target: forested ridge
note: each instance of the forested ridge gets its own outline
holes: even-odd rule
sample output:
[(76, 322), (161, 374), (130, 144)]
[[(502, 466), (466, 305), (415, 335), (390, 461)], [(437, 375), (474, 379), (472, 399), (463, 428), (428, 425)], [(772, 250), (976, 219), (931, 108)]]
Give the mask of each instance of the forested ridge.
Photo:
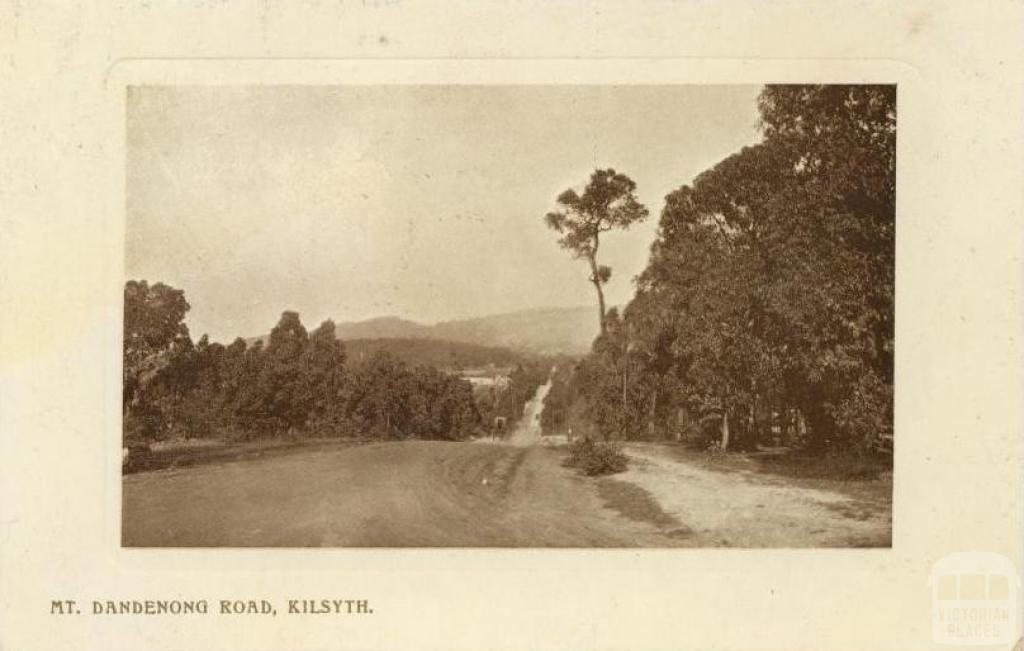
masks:
[[(748, 448), (765, 441), (781, 439), (812, 451), (862, 452), (871, 449), (881, 434), (891, 431), (893, 407), (896, 87), (875, 85), (766, 86), (759, 97), (761, 141), (728, 157), (666, 197), (648, 265), (637, 279), (634, 299), (622, 310), (602, 311), (602, 329), (589, 354), (574, 367), (557, 374), (542, 419), (547, 432), (574, 429), (605, 439), (686, 439), (726, 449)], [(591, 280), (597, 288), (610, 271), (596, 267)], [(598, 187), (611, 171), (594, 173), (588, 191)], [(610, 205), (606, 199), (585, 208), (599, 213)], [(600, 220), (581, 222), (597, 237)], [(573, 242), (587, 241), (585, 229)], [(559, 197), (575, 201), (584, 194)]]
[(212, 438), (234, 440), (289, 437), (332, 437), (394, 439), (460, 440), (488, 432), (495, 418), (502, 415), (510, 423), (522, 416), (524, 404), (546, 378), (551, 362), (538, 357), (520, 357), (503, 385), (475, 390), (468, 381), (435, 365), (408, 362), (403, 359), (479, 363), (492, 353), (501, 362), (517, 361), (509, 351), (429, 342), (423, 350), (415, 350), (417, 342), (399, 339), (397, 356), (381, 342), (359, 342), (357, 358), (353, 360), (329, 319), (309, 333), (296, 312), (285, 311), (267, 338), (248, 343), (240, 337), (227, 346), (202, 337), (194, 343), (183, 319), (190, 308), (183, 291), (158, 282), (128, 281), (125, 286), (123, 393), (124, 436), (127, 443), (143, 443), (172, 438)]

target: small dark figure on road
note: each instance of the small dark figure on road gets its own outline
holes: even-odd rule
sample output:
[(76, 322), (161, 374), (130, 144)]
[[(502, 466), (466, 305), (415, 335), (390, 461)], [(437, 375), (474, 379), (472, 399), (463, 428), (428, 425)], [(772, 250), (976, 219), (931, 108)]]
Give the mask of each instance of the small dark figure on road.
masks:
[(492, 429), (492, 438), (503, 438), (507, 425), (507, 418), (502, 416), (495, 417)]

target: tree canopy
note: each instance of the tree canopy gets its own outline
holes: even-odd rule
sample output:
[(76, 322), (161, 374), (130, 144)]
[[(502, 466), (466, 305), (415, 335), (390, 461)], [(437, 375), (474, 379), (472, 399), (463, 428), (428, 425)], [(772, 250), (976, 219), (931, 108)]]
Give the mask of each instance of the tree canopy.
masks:
[(589, 279), (598, 294), (600, 330), (604, 333), (606, 326), (606, 311), (602, 286), (611, 279), (611, 267), (598, 264), (597, 257), (601, 241), (601, 234), (617, 228), (626, 230), (631, 224), (644, 220), (648, 215), (648, 210), (635, 197), (636, 183), (624, 174), (618, 173), (613, 169), (599, 170), (593, 172), (588, 183), (581, 194), (570, 188), (561, 193), (557, 199), (558, 210), (547, 213), (545, 220), (547, 226), (561, 235), (558, 242), (561, 247), (570, 251), (575, 258), (582, 258), (588, 262), (591, 273)]
[(576, 374), (577, 392), (587, 401), (600, 429), (610, 436), (641, 437), (657, 432), (701, 431), (705, 424), (714, 423), (724, 444), (732, 422), (732, 445), (750, 444), (772, 422), (792, 427), (812, 449), (858, 448), (891, 425), (893, 368), (896, 101), (894, 86), (767, 86), (759, 97), (763, 141), (733, 154), (667, 196), (648, 265), (638, 279), (636, 294), (622, 315), (622, 323), (604, 330)]
[(160, 283), (150, 286), (145, 280), (127, 282), (124, 289), (123, 354), (123, 403), (125, 407), (133, 400), (140, 385), (149, 380), (167, 360), (167, 355), (175, 345), (190, 345), (188, 329), (183, 320), (190, 307), (184, 297), (184, 292)]
[(467, 380), (429, 365), (409, 364), (382, 347), (358, 362), (349, 361), (344, 341), (338, 340), (335, 324), (328, 320), (309, 333), (296, 312), (286, 310), (268, 336), (249, 345), (240, 337), (227, 346), (211, 342), (205, 335), (194, 344), (182, 319), (189, 308), (182, 291), (159, 283), (150, 287), (145, 281), (129, 281), (125, 289), (125, 386), (124, 439), (148, 441), (177, 437), (248, 439), (257, 437), (310, 436), (404, 439), (408, 438), (457, 440), (484, 433), (495, 416), (503, 416), (510, 422), (522, 416), (524, 404), (544, 380), (548, 366), (540, 359), (514, 369), (505, 385), (476, 392)]

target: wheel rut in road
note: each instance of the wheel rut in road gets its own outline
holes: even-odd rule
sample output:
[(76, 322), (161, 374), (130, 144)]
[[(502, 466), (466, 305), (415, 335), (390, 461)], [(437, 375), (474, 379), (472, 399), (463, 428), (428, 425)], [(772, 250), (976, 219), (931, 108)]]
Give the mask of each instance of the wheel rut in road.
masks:
[(550, 448), (439, 442), (406, 441), (327, 449), (180, 470), (133, 474), (124, 478), (122, 542), (126, 546), (159, 547), (275, 546), (410, 547), (564, 547), (660, 545), (650, 530), (608, 509), (597, 493), (595, 483), (560, 465), (560, 453)]

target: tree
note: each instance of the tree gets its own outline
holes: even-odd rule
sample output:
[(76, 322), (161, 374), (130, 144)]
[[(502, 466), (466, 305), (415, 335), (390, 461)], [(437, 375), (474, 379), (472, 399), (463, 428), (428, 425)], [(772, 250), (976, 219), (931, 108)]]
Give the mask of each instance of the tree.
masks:
[(598, 298), (600, 333), (606, 332), (606, 312), (603, 286), (611, 277), (611, 268), (597, 263), (601, 234), (616, 228), (627, 229), (631, 224), (644, 220), (648, 215), (647, 209), (639, 203), (635, 195), (636, 184), (631, 178), (612, 169), (594, 171), (581, 195), (571, 188), (564, 191), (557, 199), (559, 210), (549, 212), (545, 218), (547, 225), (563, 236), (558, 241), (561, 247), (571, 252), (574, 258), (587, 260), (591, 273), (589, 279), (595, 288)]
[(385, 439), (400, 439), (407, 437), (407, 426), (410, 419), (410, 396), (413, 390), (411, 375), (406, 364), (384, 349), (378, 351), (355, 369), (347, 398), (347, 412), (364, 431)]
[[(205, 335), (194, 345), (181, 319), (188, 308), (182, 292), (165, 286), (133, 282), (126, 286), (125, 354), (127, 379), (144, 374), (146, 382), (126, 383), (126, 394), (135, 397), (125, 409), (124, 439), (150, 441), (168, 437), (205, 437), (251, 438), (307, 435), (362, 436), (396, 439), (462, 440), (477, 432), (482, 421), (471, 383), (432, 366), (411, 366), (383, 348), (366, 361), (349, 367), (345, 345), (338, 339), (335, 324), (328, 320), (308, 334), (296, 312), (286, 311), (267, 337), (257, 339), (251, 346), (241, 337), (227, 346), (212, 341)], [(537, 388), (542, 376), (531, 364), (527, 370), (519, 368), (509, 402), (521, 413), (527, 387)]]
[(297, 313), (292, 311), (284, 311), (278, 323), (270, 333), (269, 342), (264, 355), (260, 386), (264, 406), (272, 419), (282, 421), (290, 432), (304, 427), (313, 404), (313, 400), (307, 380), (306, 350), (310, 338)]
[[(667, 196), (649, 263), (638, 279), (636, 295), (624, 312), (624, 329), (606, 317), (606, 329), (580, 367), (576, 383), (599, 430), (632, 435), (656, 421), (666, 430), (671, 419), (715, 423), (720, 434), (703, 427), (705, 436), (719, 436), (724, 448), (756, 443), (760, 416), (786, 415), (809, 448), (819, 450), (861, 448), (892, 421), (896, 99), (894, 86), (767, 86), (759, 98), (763, 142), (738, 151)], [(621, 398), (614, 397), (615, 377), (621, 378)], [(551, 218), (563, 227), (567, 218)]]
[(145, 280), (137, 281), (127, 281), (124, 290), (123, 356), (123, 409), (127, 411), (143, 385), (153, 377), (166, 362), (167, 354), (177, 345), (191, 344), (188, 329), (183, 320), (190, 307), (184, 296), (184, 292), (161, 283), (150, 286)]
[(630, 397), (627, 390), (625, 373), (628, 351), (627, 332), (616, 308), (612, 308), (606, 316), (606, 331), (598, 336), (593, 344), (591, 353), (580, 363), (578, 372), (579, 391), (585, 401), (587, 411), (594, 420), (598, 431), (605, 440), (616, 438), (635, 438)]
[(343, 391), (345, 382), (345, 367), (346, 353), (344, 345), (336, 336), (336, 328), (333, 321), (327, 320), (311, 333), (303, 359), (304, 377), (307, 392), (311, 397), (310, 419), (318, 426), (336, 426), (342, 414)]

